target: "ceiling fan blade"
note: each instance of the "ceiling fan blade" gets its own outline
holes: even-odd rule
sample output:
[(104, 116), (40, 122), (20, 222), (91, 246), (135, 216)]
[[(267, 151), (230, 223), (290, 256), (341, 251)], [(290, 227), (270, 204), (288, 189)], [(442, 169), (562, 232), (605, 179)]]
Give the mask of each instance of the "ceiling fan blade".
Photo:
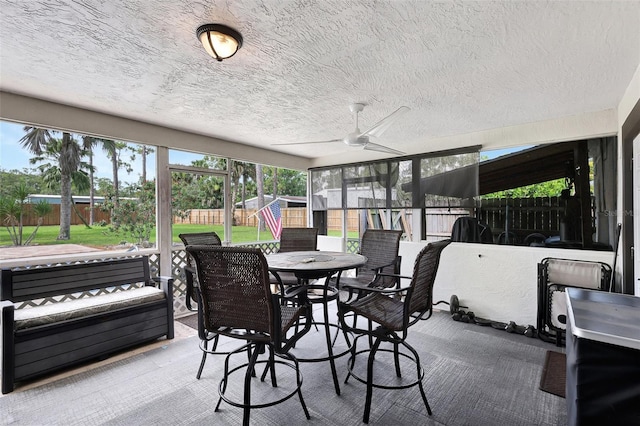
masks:
[(342, 139), (334, 139), (332, 140), (317, 141), (303, 142), (282, 143), (281, 143), (270, 144), (273, 146), (279, 145), (277, 146), (293, 145), (312, 144), (329, 143), (338, 142), (342, 142)]
[(405, 153), (401, 151), (386, 147), (386, 146), (381, 145), (370, 142), (364, 146), (364, 150), (369, 150), (388, 153), (399, 155), (404, 155)]
[(402, 106), (392, 113), (378, 122), (378, 123), (366, 131), (361, 134), (365, 135), (377, 137), (381, 136), (384, 131), (399, 117), (403, 114), (410, 110), (407, 106)]

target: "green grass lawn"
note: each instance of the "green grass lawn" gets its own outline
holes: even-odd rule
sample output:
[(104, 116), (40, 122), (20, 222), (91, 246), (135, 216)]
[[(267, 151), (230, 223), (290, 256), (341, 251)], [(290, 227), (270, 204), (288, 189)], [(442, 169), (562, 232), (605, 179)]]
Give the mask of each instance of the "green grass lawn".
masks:
[[(70, 230), (71, 239), (64, 241), (55, 240), (59, 232), (59, 226), (43, 226), (38, 229), (35, 239), (30, 245), (71, 244), (77, 244), (100, 248), (117, 245), (123, 242), (132, 243), (131, 238), (113, 233), (108, 226), (95, 226), (88, 228), (83, 225), (72, 225)], [(178, 235), (182, 233), (207, 232), (214, 231), (222, 237), (224, 234), (223, 225), (206, 225), (176, 224), (172, 226), (173, 242), (180, 242)], [(232, 229), (233, 243), (251, 242), (258, 241), (258, 232), (256, 227), (234, 226)], [(8, 231), (3, 228), (0, 232), (0, 246), (8, 246), (12, 244)], [(260, 232), (260, 241), (269, 241), (274, 239), (268, 229)], [(36, 227), (30, 226), (23, 229), (23, 240), (26, 240)], [(328, 235), (340, 236), (340, 231), (330, 231)], [(151, 235), (151, 243), (155, 242), (155, 229)], [(349, 236), (358, 238), (356, 233)]]

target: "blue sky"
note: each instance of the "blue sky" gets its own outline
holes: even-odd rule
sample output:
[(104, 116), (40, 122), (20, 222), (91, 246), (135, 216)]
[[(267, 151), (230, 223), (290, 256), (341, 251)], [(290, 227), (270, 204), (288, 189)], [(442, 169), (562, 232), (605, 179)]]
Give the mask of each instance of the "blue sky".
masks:
[[(24, 135), (23, 125), (0, 121), (0, 168), (5, 171), (12, 170), (19, 170), (35, 168), (29, 162), (32, 155), (25, 149), (21, 145), (19, 141)], [(112, 169), (111, 162), (101, 150), (97, 150), (94, 156), (94, 164), (96, 168), (96, 177), (112, 179)], [(140, 156), (137, 155), (135, 161), (131, 161), (129, 153), (125, 153), (121, 159), (132, 164), (133, 169), (132, 173), (128, 174), (121, 169), (119, 175), (120, 181), (128, 183), (137, 182), (141, 174), (142, 167)], [(155, 176), (155, 156), (153, 154), (147, 158), (147, 174), (148, 178)]]

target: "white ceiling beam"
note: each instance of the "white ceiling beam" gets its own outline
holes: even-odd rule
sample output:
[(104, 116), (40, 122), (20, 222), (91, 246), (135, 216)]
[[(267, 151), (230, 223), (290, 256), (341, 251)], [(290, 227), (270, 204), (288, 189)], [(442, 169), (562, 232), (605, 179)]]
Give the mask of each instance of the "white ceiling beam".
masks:
[(11, 93), (0, 91), (0, 119), (40, 127), (99, 137), (165, 147), (173, 149), (195, 152), (256, 163), (298, 170), (307, 170), (312, 162), (307, 158), (287, 154), (171, 128), (151, 124), (107, 114)]

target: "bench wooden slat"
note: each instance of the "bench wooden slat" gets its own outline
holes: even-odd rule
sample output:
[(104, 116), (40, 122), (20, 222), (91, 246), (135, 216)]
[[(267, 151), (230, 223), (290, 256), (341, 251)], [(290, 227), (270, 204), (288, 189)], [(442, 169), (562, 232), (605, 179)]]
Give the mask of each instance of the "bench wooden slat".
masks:
[[(9, 288), (3, 288), (3, 292), (9, 293), (4, 298), (17, 302), (78, 292), (127, 284), (145, 283), (149, 281), (149, 272), (148, 260), (145, 256), (141, 258), (124, 259), (117, 261), (107, 261), (82, 264), (57, 266), (42, 268), (12, 271)], [(3, 282), (7, 280), (3, 270)]]
[(16, 367), (16, 380), (25, 380), (42, 374), (42, 371), (53, 371), (66, 366), (70, 366), (83, 361), (88, 361), (98, 357), (107, 351), (112, 352), (137, 344), (160, 337), (166, 333), (166, 324), (161, 324), (155, 327), (141, 331), (132, 332), (118, 337), (117, 338), (99, 342), (94, 345), (85, 347), (77, 348), (70, 352), (50, 357), (38, 362)]
[(16, 341), (16, 355), (19, 356), (20, 361), (16, 363), (16, 368), (28, 364), (41, 361), (86, 347), (109, 341), (121, 336), (140, 332), (163, 325), (166, 327), (166, 317), (156, 304), (155, 309), (142, 311), (134, 315), (126, 315), (103, 322), (93, 329), (81, 328), (71, 329), (65, 332), (46, 335), (39, 338), (22, 342)]
[(65, 274), (64, 267), (59, 266), (57, 267), (37, 269), (36, 272), (21, 274), (13, 272), (13, 287), (14, 291), (33, 287), (44, 287), (55, 284), (62, 283), (67, 283), (69, 288), (75, 287), (77, 282), (84, 286), (87, 280), (92, 280), (94, 285), (101, 286), (101, 283), (106, 283), (130, 280), (143, 281), (147, 278), (142, 272), (140, 262), (134, 263), (127, 263), (115, 270), (112, 264), (88, 264), (82, 265), (82, 268), (74, 268), (69, 274)]

